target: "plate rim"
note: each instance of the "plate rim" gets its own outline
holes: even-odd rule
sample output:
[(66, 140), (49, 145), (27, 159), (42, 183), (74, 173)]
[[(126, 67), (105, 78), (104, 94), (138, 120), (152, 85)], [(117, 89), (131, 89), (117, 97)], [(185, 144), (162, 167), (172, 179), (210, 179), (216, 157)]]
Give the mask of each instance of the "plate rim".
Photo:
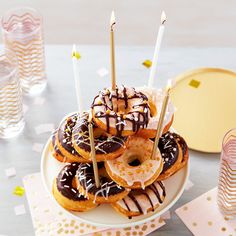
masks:
[[(175, 77), (175, 83), (173, 87), (172, 86), (172, 90), (174, 90), (178, 83), (179, 83), (184, 80), (188, 79), (189, 76), (194, 75), (201, 73), (206, 73), (206, 72), (210, 73), (215, 72), (222, 73), (226, 73), (236, 77), (236, 71), (229, 69), (218, 67), (199, 67), (199, 68), (188, 70), (176, 76)], [(216, 151), (216, 149), (214, 150), (203, 150), (202, 148), (198, 148), (194, 146), (190, 147), (188, 144), (189, 149), (190, 149), (194, 151), (210, 154), (217, 154), (221, 153), (221, 149), (220, 149)], [(174, 127), (173, 127), (176, 131), (178, 133), (179, 133), (178, 131), (179, 130)]]
[(102, 223), (93, 222), (79, 217), (73, 214), (69, 211), (63, 208), (55, 199), (46, 182), (44, 166), (46, 159), (46, 154), (48, 150), (49, 152), (49, 146), (51, 141), (49, 137), (46, 143), (43, 150), (41, 157), (40, 166), (40, 173), (44, 188), (49, 195), (53, 202), (61, 208), (66, 214), (67, 215), (72, 217), (76, 220), (80, 220), (85, 223), (93, 225), (98, 227), (113, 228), (123, 228), (130, 227), (138, 225), (143, 224), (152, 220), (155, 219), (163, 214), (171, 208), (179, 199), (182, 195), (184, 191), (190, 172), (190, 160), (188, 159), (187, 165), (182, 169), (185, 169), (184, 178), (183, 184), (178, 192), (174, 197), (174, 200), (163, 209), (145, 218), (135, 222), (122, 223), (114, 225), (113, 225)]

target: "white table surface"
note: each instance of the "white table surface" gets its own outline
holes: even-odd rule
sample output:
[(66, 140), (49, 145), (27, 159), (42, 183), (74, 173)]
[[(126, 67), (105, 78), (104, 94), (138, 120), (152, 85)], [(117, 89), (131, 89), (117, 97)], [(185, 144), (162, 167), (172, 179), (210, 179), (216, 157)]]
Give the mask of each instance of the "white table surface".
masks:
[[(26, 126), (22, 134), (16, 138), (9, 140), (0, 140), (0, 234), (11, 236), (19, 235), (22, 236), (34, 235), (33, 228), (26, 198), (17, 197), (11, 193), (16, 185), (22, 185), (22, 177), (30, 173), (39, 172), (40, 166), (40, 154), (31, 150), (33, 143), (45, 143), (49, 136), (49, 134), (36, 135), (34, 127), (44, 123), (53, 123), (57, 125), (64, 115), (72, 111), (76, 110), (76, 102), (71, 61), (70, 57), (71, 51), (71, 45), (51, 45), (46, 47), (46, 56), (48, 83), (48, 87), (40, 96), (46, 99), (45, 104), (41, 106), (33, 104), (35, 98), (25, 97), (24, 103), (30, 107), (25, 116), (26, 122)], [(193, 48), (175, 48), (167, 49), (163, 48), (160, 56), (159, 75), (156, 81), (156, 85), (160, 87), (164, 86), (168, 78), (172, 78), (182, 72), (193, 68), (210, 66), (217, 67), (223, 67), (231, 69), (236, 69), (236, 49), (232, 48), (207, 48), (203, 49)], [(217, 185), (219, 157), (219, 154), (208, 154), (192, 151), (190, 152), (191, 166), (191, 171), (190, 178), (194, 185), (189, 191), (185, 191), (180, 199), (171, 210), (172, 218), (166, 222), (166, 225), (150, 235), (163, 235), (167, 236), (174, 235), (191, 235), (191, 233), (185, 226), (179, 218), (175, 215), (174, 210)], [(93, 98), (96, 94), (98, 90), (110, 84), (109, 76), (101, 78), (96, 73), (97, 69), (104, 66), (109, 69), (109, 46), (87, 46), (86, 45), (78, 47), (82, 56), (80, 63), (81, 84), (85, 107), (89, 107)], [(116, 51), (117, 57), (117, 80), (118, 84), (123, 84), (137, 86), (147, 83), (149, 69), (142, 66), (142, 62), (146, 59), (152, 59), (152, 47), (117, 47)], [(24, 203), (26, 207), (27, 213), (21, 216), (15, 216), (14, 211), (14, 206)], [(5, 169), (13, 166), (17, 169), (17, 176), (9, 179), (5, 175)]]

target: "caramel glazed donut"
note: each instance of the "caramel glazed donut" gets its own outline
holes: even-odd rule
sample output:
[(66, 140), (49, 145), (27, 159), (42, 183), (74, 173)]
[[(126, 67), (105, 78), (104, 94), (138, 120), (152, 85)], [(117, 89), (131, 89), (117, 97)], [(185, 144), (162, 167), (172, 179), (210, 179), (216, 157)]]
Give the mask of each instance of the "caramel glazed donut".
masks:
[(54, 197), (59, 204), (64, 208), (68, 210), (76, 211), (80, 212), (87, 211), (96, 207), (98, 205), (94, 204), (91, 200), (89, 200), (80, 193), (78, 191), (75, 185), (75, 179), (76, 171), (77, 171), (80, 164), (81, 163), (70, 163), (65, 166), (54, 180), (53, 185), (53, 193)]
[(96, 124), (101, 128), (111, 134), (121, 136), (129, 136), (135, 134), (139, 129), (143, 129), (147, 127), (150, 116), (150, 109), (147, 96), (141, 92), (137, 92), (134, 88), (126, 88), (124, 85), (122, 89), (117, 87), (115, 90), (105, 89), (99, 92), (99, 94), (95, 97), (91, 107), (92, 111), (93, 118)]
[(141, 137), (135, 136), (131, 136), (127, 147), (124, 153), (119, 157), (113, 160), (109, 160), (105, 162), (105, 167), (108, 174), (113, 180), (121, 186), (133, 189), (145, 188), (147, 186), (151, 184), (155, 181), (162, 171), (163, 162), (158, 148), (154, 157), (152, 157), (153, 143), (150, 139), (145, 139)]
[(154, 183), (148, 186), (143, 190), (144, 189), (139, 189), (131, 190), (131, 191), (126, 197), (121, 200), (117, 201), (116, 203), (112, 203), (112, 207), (117, 211), (127, 216), (131, 219), (133, 216), (137, 216), (145, 214), (158, 208), (163, 202), (166, 196), (166, 193), (164, 184), (160, 181), (155, 181)]
[[(96, 159), (98, 162), (116, 158), (124, 152), (128, 138), (127, 137), (123, 137), (113, 136), (101, 129), (96, 126), (94, 122), (92, 122), (94, 134), (94, 142), (96, 155)], [(73, 130), (72, 141), (73, 139), (73, 145), (77, 152), (85, 158), (88, 159), (90, 158), (91, 146), (90, 148), (89, 128), (88, 130), (89, 120), (89, 113), (84, 113), (82, 117), (78, 121)]]
[[(78, 113), (74, 113), (63, 119), (57, 130), (52, 136), (53, 151), (52, 153), (55, 158), (59, 161), (64, 162), (81, 162), (83, 163), (91, 161), (82, 157), (74, 148), (72, 142), (72, 131), (77, 121), (78, 115)], [(59, 150), (59, 155), (57, 150)]]
[(116, 183), (110, 179), (105, 170), (104, 165), (102, 168), (103, 163), (99, 163), (100, 165), (99, 171), (100, 185), (99, 187), (96, 187), (93, 169), (93, 165), (86, 163), (87, 164), (84, 163), (80, 165), (76, 174), (76, 183), (77, 187), (82, 194), (89, 199), (93, 200), (94, 203), (112, 203), (122, 199), (123, 198), (128, 194), (130, 190), (120, 186)]
[(184, 139), (179, 135), (175, 133), (167, 132), (166, 134), (162, 135), (162, 136), (159, 141), (158, 146), (162, 156), (164, 164), (163, 169), (161, 174), (159, 175), (158, 180), (163, 180), (169, 177), (174, 174), (183, 167), (187, 164), (189, 158), (188, 147)]

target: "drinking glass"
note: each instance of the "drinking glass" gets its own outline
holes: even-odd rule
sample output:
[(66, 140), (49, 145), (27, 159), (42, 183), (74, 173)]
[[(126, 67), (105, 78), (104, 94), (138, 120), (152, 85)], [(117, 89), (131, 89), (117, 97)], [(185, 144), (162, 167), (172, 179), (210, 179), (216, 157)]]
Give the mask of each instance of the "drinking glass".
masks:
[(19, 79), (18, 74), (18, 67), (16, 57), (14, 53), (9, 51), (10, 50), (6, 50), (0, 54), (0, 138), (9, 138), (15, 136), (22, 131), (25, 123), (24, 121), (23, 114), (22, 93)]
[(19, 75), (21, 83), (22, 88), (24, 93), (31, 95), (40, 93), (46, 86), (45, 60), (44, 51), (44, 45), (42, 29), (42, 18), (40, 14), (34, 9), (25, 7), (26, 8), (18, 8), (10, 10), (4, 14), (1, 21), (3, 32), (3, 40), (5, 47), (13, 51), (17, 56), (19, 68)]
[(226, 134), (223, 139), (221, 157), (220, 172), (218, 186), (217, 202), (220, 210), (222, 214), (229, 218), (235, 218), (236, 214), (236, 129), (233, 129), (226, 133)]

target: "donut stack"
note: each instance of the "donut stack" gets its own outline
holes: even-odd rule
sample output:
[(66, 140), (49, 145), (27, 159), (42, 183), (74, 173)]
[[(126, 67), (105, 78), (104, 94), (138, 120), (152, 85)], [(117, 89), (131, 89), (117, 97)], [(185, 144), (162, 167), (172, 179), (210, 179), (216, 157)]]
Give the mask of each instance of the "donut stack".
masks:
[[(123, 86), (118, 87), (114, 90), (108, 88), (101, 91), (94, 99), (91, 105), (91, 109), (80, 114), (76, 113), (68, 115), (60, 124), (58, 128), (52, 135), (50, 148), (52, 154), (58, 161), (66, 163), (54, 181), (53, 188), (53, 194), (58, 203), (68, 210), (77, 211), (85, 211), (90, 210), (96, 207), (100, 204), (109, 204), (120, 213), (130, 218), (136, 216), (142, 215), (155, 210), (165, 201), (166, 193), (164, 181), (187, 164), (188, 156), (188, 148), (184, 139), (177, 134), (169, 131), (174, 118), (174, 109), (171, 103), (168, 104), (167, 112), (164, 119), (164, 123), (161, 136), (155, 156), (152, 155), (154, 145), (153, 138), (155, 137), (157, 124), (163, 99), (162, 91), (148, 88), (131, 88)], [(92, 163), (90, 155), (91, 150), (88, 125), (92, 122), (93, 127), (96, 158), (98, 165), (98, 170), (100, 181), (100, 186), (96, 187)], [(92, 121), (89, 119), (92, 115)]]

